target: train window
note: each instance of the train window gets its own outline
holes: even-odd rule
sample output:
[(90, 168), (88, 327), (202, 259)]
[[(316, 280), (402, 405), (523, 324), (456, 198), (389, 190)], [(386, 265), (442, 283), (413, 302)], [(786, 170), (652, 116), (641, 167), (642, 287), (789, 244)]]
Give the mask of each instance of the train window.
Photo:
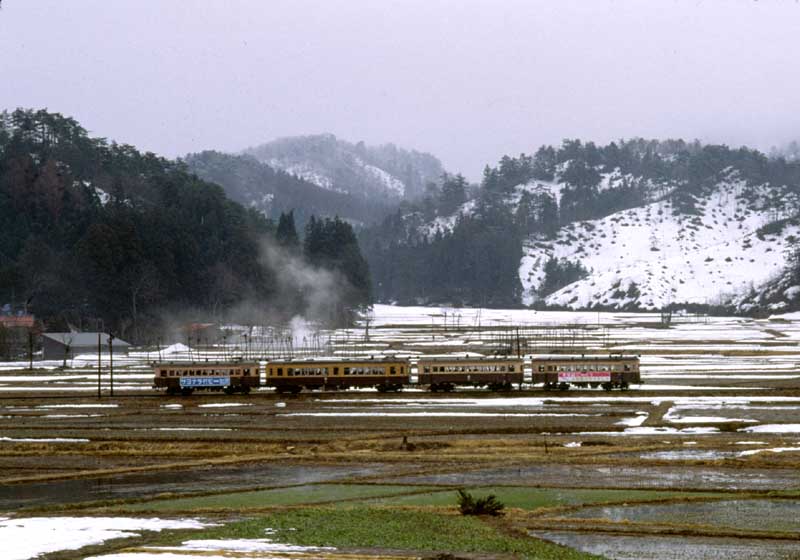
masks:
[(287, 368), (287, 376), (294, 376), (294, 368)]
[(630, 366), (627, 364), (624, 365), (624, 370), (627, 371), (631, 370), (630, 369)]
[(515, 372), (515, 367), (516, 366), (513, 365), (509, 366), (508, 370), (510, 371), (508, 372)]
[(350, 368), (348, 367), (344, 367), (343, 369), (344, 375), (350, 375)]
[(392, 374), (392, 375), (396, 374), (396, 367), (394, 366), (390, 366), (390, 374)]

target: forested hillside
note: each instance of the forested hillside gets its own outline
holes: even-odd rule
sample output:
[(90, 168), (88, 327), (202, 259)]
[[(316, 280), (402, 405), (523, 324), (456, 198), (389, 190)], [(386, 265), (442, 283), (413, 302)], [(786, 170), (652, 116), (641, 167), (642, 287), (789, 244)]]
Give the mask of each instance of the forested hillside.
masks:
[[(305, 247), (279, 244), (273, 223), (260, 214), (226, 198), (222, 188), (189, 173), (183, 164), (140, 152), (133, 147), (90, 137), (76, 121), (53, 112), (20, 110), (0, 114), (0, 300), (32, 311), (51, 328), (104, 328), (133, 341), (153, 340), (170, 322), (233, 318), (272, 323), (312, 309), (320, 320), (345, 320), (353, 308), (370, 302), (368, 274), (349, 224), (328, 220), (314, 230), (311, 239), (333, 237), (337, 242)], [(284, 215), (284, 231), (294, 228), (293, 218)], [(323, 289), (314, 279), (328, 279)]]
[(183, 160), (189, 170), (203, 179), (221, 185), (231, 199), (272, 219), (277, 219), (281, 213), (292, 211), (298, 224), (303, 225), (313, 216), (340, 217), (354, 223), (370, 223), (389, 213), (397, 205), (379, 196), (367, 197), (326, 189), (292, 174), (259, 161), (251, 155), (235, 155), (212, 151), (187, 155)]
[(406, 150), (391, 144), (368, 146), (361, 142), (355, 144), (339, 139), (331, 134), (321, 134), (283, 138), (249, 149), (245, 152), (262, 162), (313, 183), (324, 189), (370, 199), (416, 199), (423, 195), (428, 183), (438, 180), (444, 171), (441, 162), (430, 154)]
[[(601, 146), (569, 139), (558, 148), (543, 146), (532, 156), (503, 157), (495, 168), (487, 168), (474, 198), (459, 178), (447, 177), (437, 194), (388, 218), (382, 225), (365, 233), (363, 239), (373, 270), (377, 298), (390, 301), (492, 305), (500, 302), (565, 308), (650, 309), (684, 305), (723, 306), (754, 310), (753, 297), (764, 285), (785, 285), (784, 276), (792, 277), (794, 261), (786, 256), (794, 252), (799, 231), (796, 218), (800, 204), (800, 164), (780, 158), (771, 159), (756, 151), (677, 140), (648, 141), (638, 139)], [(759, 305), (797, 305), (798, 290), (784, 291)]]

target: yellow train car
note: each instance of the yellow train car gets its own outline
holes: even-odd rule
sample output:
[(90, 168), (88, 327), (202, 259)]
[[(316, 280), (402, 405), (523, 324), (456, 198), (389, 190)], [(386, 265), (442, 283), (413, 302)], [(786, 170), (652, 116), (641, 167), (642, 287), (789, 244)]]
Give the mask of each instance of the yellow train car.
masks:
[(500, 391), (511, 390), (513, 384), (522, 384), (524, 374), (522, 358), (490, 357), (467, 357), (463, 358), (451, 357), (421, 357), (417, 362), (418, 374), (418, 384), (423, 385), (428, 385), (431, 391), (451, 391), (457, 386), (486, 387), (494, 391)]
[(566, 356), (551, 355), (547, 356), (533, 356), (532, 361), (532, 380), (534, 384), (542, 383), (545, 390), (557, 389), (566, 390), (571, 386), (596, 388), (601, 387), (606, 390), (617, 388), (624, 390), (628, 388), (630, 384), (637, 384), (641, 383), (639, 358), (635, 356), (613, 355), (602, 356), (594, 355), (572, 355)]
[(252, 388), (260, 387), (260, 365), (256, 362), (227, 362), (167, 363), (154, 363), (154, 389), (165, 390), (168, 395), (180, 394), (185, 395), (191, 395), (195, 390), (208, 391), (223, 391), (228, 394), (239, 393), (248, 394)]
[(274, 387), (278, 393), (297, 393), (304, 389), (346, 389), (352, 387), (375, 387), (381, 392), (401, 390), (403, 386), (410, 383), (410, 365), (408, 359), (390, 358), (366, 358), (362, 359), (328, 359), (270, 361), (266, 367), (266, 385)]

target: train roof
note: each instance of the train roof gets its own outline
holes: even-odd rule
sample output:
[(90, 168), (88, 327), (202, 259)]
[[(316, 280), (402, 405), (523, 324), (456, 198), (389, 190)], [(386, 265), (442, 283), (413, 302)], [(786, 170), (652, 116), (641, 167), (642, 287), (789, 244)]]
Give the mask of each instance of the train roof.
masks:
[(301, 364), (356, 363), (389, 363), (408, 362), (409, 357), (381, 356), (367, 356), (348, 358), (341, 357), (307, 358), (298, 358), (274, 360), (268, 360), (268, 364), (279, 364), (296, 365)]
[(259, 362), (256, 360), (249, 360), (247, 361), (228, 361), (224, 362), (214, 361), (195, 361), (191, 362), (183, 361), (167, 361), (155, 362), (151, 365), (155, 367), (237, 367), (245, 365), (252, 366), (258, 366)]
[(640, 358), (635, 355), (609, 354), (583, 354), (579, 355), (575, 354), (546, 354), (542, 355), (530, 355), (530, 360), (549, 361), (606, 361), (637, 360)]
[(524, 361), (524, 357), (510, 356), (444, 356), (440, 355), (436, 356), (423, 356), (418, 356), (418, 361), (433, 362), (478, 362), (499, 361), (503, 362), (508, 361)]

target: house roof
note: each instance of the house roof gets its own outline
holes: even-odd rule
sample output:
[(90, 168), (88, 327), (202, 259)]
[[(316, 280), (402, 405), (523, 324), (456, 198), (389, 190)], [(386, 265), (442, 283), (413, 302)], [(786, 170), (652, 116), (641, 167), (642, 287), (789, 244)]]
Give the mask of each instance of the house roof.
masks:
[[(43, 333), (43, 337), (50, 339), (65, 345), (85, 347), (88, 346), (97, 346), (98, 338), (98, 332), (92, 332), (72, 333), (69, 332), (65, 333)], [(113, 341), (113, 346), (131, 346), (125, 341), (115, 337)], [(108, 347), (108, 339), (109, 335), (106, 333), (100, 333), (101, 343), (104, 347)]]
[(0, 317), (0, 324), (8, 328), (13, 328), (17, 327), (22, 328), (32, 328), (35, 324), (35, 318), (31, 315), (4, 315)]

